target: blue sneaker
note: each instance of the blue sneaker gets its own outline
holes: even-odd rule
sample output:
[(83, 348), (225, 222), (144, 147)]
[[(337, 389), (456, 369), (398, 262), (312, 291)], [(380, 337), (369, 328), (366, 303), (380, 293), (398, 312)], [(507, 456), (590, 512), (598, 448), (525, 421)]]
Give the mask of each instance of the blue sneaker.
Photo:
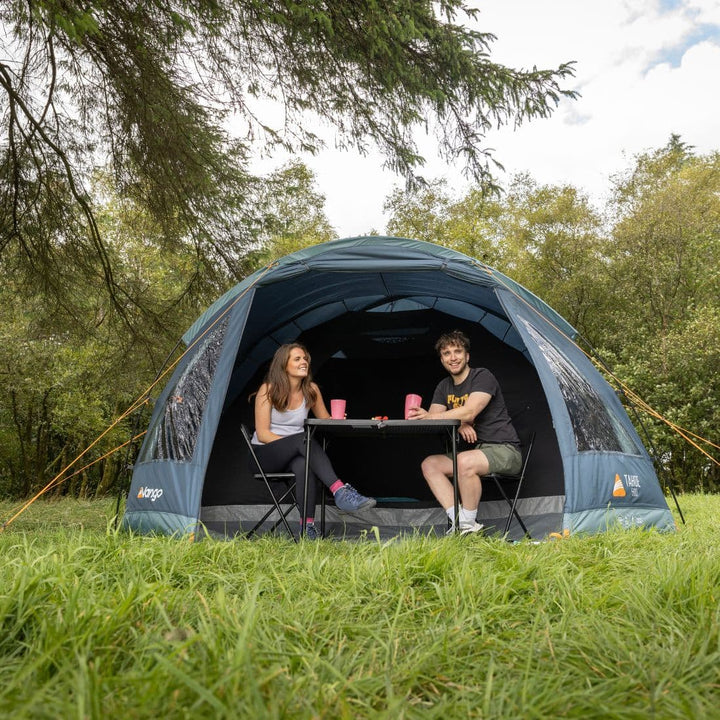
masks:
[(317, 540), (321, 539), (320, 533), (317, 529), (314, 524), (307, 524), (305, 528), (305, 532), (303, 537), (308, 540)]
[(360, 510), (369, 509), (376, 505), (376, 500), (362, 495), (354, 488), (350, 484), (346, 484), (337, 490), (334, 496), (336, 506), (340, 512), (355, 512)]

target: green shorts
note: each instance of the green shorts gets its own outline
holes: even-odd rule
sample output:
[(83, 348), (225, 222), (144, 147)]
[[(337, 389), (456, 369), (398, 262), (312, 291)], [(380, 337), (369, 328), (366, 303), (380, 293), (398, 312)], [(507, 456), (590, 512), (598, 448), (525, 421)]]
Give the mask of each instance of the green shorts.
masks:
[[(488, 459), (490, 473), (494, 473), (512, 475), (519, 474), (522, 468), (522, 456), (517, 446), (509, 443), (498, 444), (494, 443), (477, 443), (473, 449), (477, 449), (482, 451)], [(452, 457), (451, 453), (447, 453), (447, 457)]]

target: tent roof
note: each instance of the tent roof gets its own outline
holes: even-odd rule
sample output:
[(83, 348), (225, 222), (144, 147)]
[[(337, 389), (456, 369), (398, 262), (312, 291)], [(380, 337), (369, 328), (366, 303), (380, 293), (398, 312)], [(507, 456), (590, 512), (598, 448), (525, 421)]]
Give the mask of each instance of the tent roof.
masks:
[(270, 315), (275, 330), (292, 324), (300, 330), (319, 324), (347, 311), (395, 311), (399, 309), (432, 308), (481, 323), (499, 338), (510, 328), (504, 319), (505, 315), (493, 291), (501, 287), (520, 297), (568, 336), (573, 337), (577, 334), (573, 327), (544, 302), (497, 270), (463, 254), (431, 243), (403, 238), (376, 236), (366, 236), (336, 240), (307, 248), (283, 257), (252, 274), (232, 288), (208, 308), (185, 333), (183, 339), (188, 346), (211, 321), (253, 290), (257, 292), (272, 285), (272, 301), (259, 320), (266, 329)]

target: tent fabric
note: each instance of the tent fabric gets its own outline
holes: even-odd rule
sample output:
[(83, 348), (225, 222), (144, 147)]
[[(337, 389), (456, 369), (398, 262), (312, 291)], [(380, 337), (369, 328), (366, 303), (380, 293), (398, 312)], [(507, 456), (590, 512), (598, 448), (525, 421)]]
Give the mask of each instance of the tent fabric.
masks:
[[(599, 532), (614, 524), (674, 529), (674, 524), (649, 457), (616, 394), (573, 340), (577, 331), (543, 301), (498, 271), (458, 252), (429, 243), (402, 238), (364, 237), (333, 241), (294, 253), (244, 279), (208, 308), (185, 333), (186, 352), (156, 402), (134, 472), (124, 519), (125, 527), (142, 532), (192, 534), (204, 529), (230, 536), (261, 518), (268, 499), (252, 480), (239, 436), (239, 422), (252, 423), (251, 394), (257, 389), (274, 351), (284, 342), (302, 341), (310, 349), (314, 375), (326, 398), (345, 397), (352, 417), (369, 417), (380, 414), (401, 418), (404, 394), (416, 391), (428, 400), (444, 373), (432, 349), (439, 333), (458, 327), (472, 339), (471, 365), (489, 367), (497, 376), (520, 436), (536, 431), (537, 439), (518, 509), (535, 538), (563, 532)], [(433, 499), (420, 472), (420, 462), (429, 451), (426, 439), (410, 439), (401, 443), (338, 439), (327, 449), (340, 476), (366, 494), (406, 498), (406, 502), (379, 503), (374, 517), (333, 519), (331, 531), (348, 537), (375, 525), (381, 533), (396, 533), (399, 528), (444, 531), (445, 515)], [(503, 527), (502, 503), (487, 486), (477, 515), (486, 525)]]

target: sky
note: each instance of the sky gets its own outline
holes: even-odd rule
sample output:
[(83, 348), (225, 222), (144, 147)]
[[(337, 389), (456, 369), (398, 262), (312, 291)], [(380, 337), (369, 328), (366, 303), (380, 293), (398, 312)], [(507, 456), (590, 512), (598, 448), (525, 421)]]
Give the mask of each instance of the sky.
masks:
[[(476, 28), (498, 36), (491, 46), (491, 61), (516, 68), (555, 68), (563, 62), (575, 61), (575, 76), (566, 84), (581, 94), (578, 100), (562, 100), (550, 118), (531, 120), (518, 128), (508, 127), (488, 133), (483, 146), (494, 149), (494, 156), (506, 169), (495, 176), (506, 187), (514, 173), (528, 172), (539, 184), (571, 184), (583, 191), (600, 206), (611, 188), (611, 176), (632, 166), (635, 155), (663, 147), (674, 133), (701, 155), (720, 149), (720, 0), (480, 0), (472, 0), (467, 4), (480, 10)], [(383, 213), (383, 203), (394, 187), (403, 187), (403, 178), (383, 168), (383, 159), (377, 152), (364, 157), (352, 152), (328, 150), (315, 157), (301, 156), (317, 177), (317, 188), (326, 198), (326, 212), (339, 237), (361, 235), (373, 230), (383, 233), (388, 219)], [(468, 187), (460, 166), (449, 166), (435, 155), (427, 138), (418, 139), (430, 151), (420, 174), (429, 179), (445, 177), (451, 190), (461, 195)]]

